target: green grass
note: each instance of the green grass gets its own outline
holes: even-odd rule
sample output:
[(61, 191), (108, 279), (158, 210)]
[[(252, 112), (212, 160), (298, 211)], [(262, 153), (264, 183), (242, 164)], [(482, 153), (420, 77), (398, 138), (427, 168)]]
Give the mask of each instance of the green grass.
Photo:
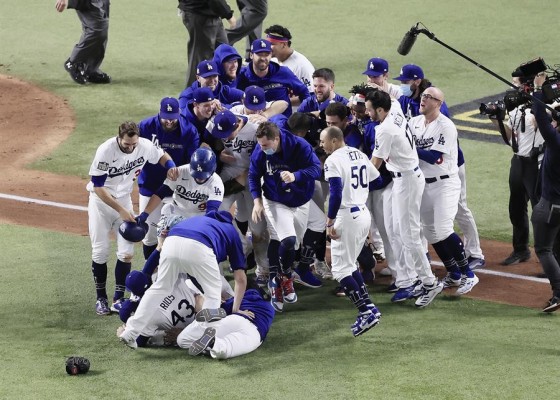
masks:
[[(87, 237), (47, 232), (37, 229), (0, 225), (0, 235), (4, 240), (3, 259), (10, 260), (9, 268), (2, 268), (0, 315), (2, 321), (1, 376), (0, 398), (141, 398), (185, 396), (204, 399), (315, 399), (380, 398), (451, 399), (506, 398), (511, 399), (550, 398), (560, 390), (560, 384), (553, 378), (543, 385), (544, 377), (557, 368), (559, 352), (554, 333), (557, 329), (557, 318), (524, 308), (506, 306), (463, 298), (441, 297), (425, 310), (415, 310), (413, 304), (391, 304), (382, 286), (374, 286), (372, 296), (384, 314), (380, 325), (360, 338), (352, 338), (349, 329), (356, 313), (348, 301), (329, 294), (334, 284), (317, 290), (301, 289), (298, 303), (286, 307), (287, 311), (277, 317), (267, 339), (257, 351), (241, 358), (224, 361), (189, 357), (184, 350), (172, 349), (141, 349), (134, 351), (119, 343), (115, 333), (119, 323), (117, 316), (97, 317), (93, 310), (93, 292), (89, 267), (89, 242)], [(70, 377), (64, 372), (64, 359), (70, 355), (81, 355), (90, 358), (92, 368), (86, 376)], [(25, 251), (19, 243), (32, 243), (32, 251)], [(48, 245), (43, 241), (46, 234), (49, 238)]]
[[(384, 314), (382, 325), (359, 339), (352, 338), (348, 328), (356, 315), (348, 302), (328, 294), (333, 285), (315, 291), (301, 290), (299, 302), (277, 318), (266, 342), (253, 354), (224, 362), (188, 358), (182, 350), (130, 350), (119, 344), (115, 336), (117, 317), (101, 318), (94, 315), (88, 238), (0, 224), (3, 258), (0, 270), (1, 341), (0, 352), (0, 398), (155, 398), (174, 397), (248, 399), (301, 399), (330, 398), (547, 399), (557, 394), (560, 388), (550, 371), (557, 371), (559, 351), (554, 337), (558, 327), (556, 316), (545, 316), (531, 310), (445, 296), (425, 310), (414, 310), (412, 305), (392, 305), (380, 287), (374, 287), (374, 298)], [(331, 67), (337, 74), (337, 91), (345, 96), (349, 87), (362, 81), (366, 61), (373, 56), (382, 56), (390, 62), (392, 76), (397, 76), (400, 65), (413, 62), (422, 66), (428, 77), (445, 92), (449, 106), (504, 91), (507, 86), (423, 35), (406, 58), (395, 53), (404, 33), (417, 21), (422, 21), (439, 39), (507, 79), (512, 70), (522, 62), (541, 55), (550, 64), (557, 63), (556, 20), (553, 6), (520, 0), (480, 1), (397, 0), (389, 3), (323, 0), (270, 0), (266, 26), (278, 23), (289, 27), (294, 37), (292, 46), (308, 56), (316, 67)], [(61, 66), (79, 35), (80, 23), (72, 10), (57, 14), (51, 1), (0, 2), (0, 72), (26, 79), (68, 100), (77, 117), (77, 128), (70, 138), (50, 155), (34, 163), (31, 168), (85, 177), (95, 150), (104, 138), (114, 135), (119, 123), (127, 119), (137, 120), (156, 113), (162, 96), (177, 95), (183, 89), (186, 66), (186, 31), (176, 13), (176, 2), (154, 2), (146, 0), (119, 0), (112, 3), (109, 45), (103, 69), (114, 77), (112, 85), (82, 87), (73, 83)], [(481, 236), (509, 241), (511, 236), (507, 207), (510, 150), (505, 145), (461, 140), (467, 161), (469, 204), (476, 217)], [(64, 359), (72, 353), (89, 357), (93, 368), (87, 376), (69, 377), (64, 372)]]

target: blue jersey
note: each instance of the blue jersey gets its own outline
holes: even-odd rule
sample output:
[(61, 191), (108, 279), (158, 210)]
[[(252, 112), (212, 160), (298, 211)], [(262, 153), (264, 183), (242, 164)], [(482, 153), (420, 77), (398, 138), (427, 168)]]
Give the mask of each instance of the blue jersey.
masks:
[[(237, 80), (237, 88), (243, 90), (252, 85), (258, 86), (264, 89), (266, 101), (284, 100), (290, 105), (290, 92), (298, 96), (302, 102), (310, 96), (307, 86), (288, 68), (271, 61), (269, 65), (268, 72), (265, 77), (261, 78), (254, 73), (252, 63), (242, 68)], [(292, 107), (287, 107), (283, 114), (288, 118), (292, 113)]]
[(188, 129), (189, 125), (193, 126), (196, 130), (198, 132), (199, 138), (205, 134), (206, 128), (207, 123), (209, 119), (203, 119), (202, 121), (198, 119), (194, 113), (193, 108), (193, 103), (190, 101), (184, 109), (180, 109), (180, 115), (179, 122), (181, 126), (181, 129)]
[(362, 134), (358, 126), (353, 124), (348, 124), (344, 130), (343, 135), (344, 133), (344, 140), (347, 145), (355, 148), (360, 150), (362, 149), (363, 139)]
[[(278, 202), (290, 207), (298, 207), (306, 203), (312, 198), (315, 185), (314, 181), (321, 177), (321, 164), (312, 147), (305, 139), (296, 136), (285, 130), (281, 130), (280, 137), (281, 151), (271, 155), (266, 155), (258, 143), (252, 153), (248, 176), (249, 188), (254, 199), (263, 195), (269, 200)], [(280, 177), (281, 171), (288, 171), (294, 173), (295, 181), (291, 183), (284, 183)], [(265, 178), (261, 188), (261, 177)]]
[[(193, 127), (188, 125), (184, 126), (179, 125), (174, 131), (167, 131), (163, 129), (158, 115), (143, 119), (138, 125), (141, 137), (148, 139), (156, 146), (161, 148), (169, 154), (177, 166), (190, 162), (190, 157), (199, 146), (199, 141), (197, 132)], [(138, 182), (140, 194), (144, 196), (152, 196), (163, 183), (167, 174), (167, 169), (159, 164), (151, 164), (147, 163), (143, 168), (138, 178)]]
[(221, 44), (215, 49), (214, 54), (213, 61), (217, 64), (219, 73), (219, 80), (224, 86), (228, 86), (234, 88), (236, 87), (236, 79), (230, 80), (226, 75), (223, 68), (223, 64), (224, 60), (229, 59), (234, 59), (234, 58), (238, 60), (238, 65), (236, 73), (236, 76), (238, 76), (240, 72), (242, 65), (242, 58), (234, 47), (228, 44)]
[[(254, 318), (250, 319), (246, 316), (242, 314), (235, 314), (247, 319), (254, 324), (259, 332), (262, 342), (264, 340), (272, 324), (275, 313), (273, 308), (269, 301), (264, 300), (257, 290), (253, 289), (249, 289), (245, 293), (240, 306), (240, 310), (246, 310), (254, 312)], [(232, 311), (234, 298), (229, 298), (222, 306), (228, 315), (232, 315)]]
[(339, 102), (345, 105), (348, 103), (348, 99), (336, 93), (333, 100), (326, 100), (322, 102), (319, 102), (316, 97), (315, 93), (312, 93), (309, 98), (305, 99), (297, 109), (298, 112), (302, 112), (323, 111), (330, 103), (335, 102)]
[(243, 252), (242, 244), (239, 235), (234, 227), (231, 223), (221, 222), (213, 218), (205, 216), (195, 216), (182, 221), (170, 229), (168, 236), (176, 236), (195, 240), (212, 249), (215, 255), (218, 263), (225, 261), (229, 258), (230, 266), (233, 270), (246, 269), (246, 261)]
[[(219, 100), (221, 104), (228, 108), (229, 108), (232, 103), (241, 102), (244, 96), (244, 92), (238, 89), (223, 85), (220, 81), (213, 92), (215, 98)], [(182, 91), (179, 97), (179, 105), (180, 109), (184, 109), (193, 99), (193, 94), (196, 89), (200, 87), (200, 83), (196, 81), (189, 87)]]

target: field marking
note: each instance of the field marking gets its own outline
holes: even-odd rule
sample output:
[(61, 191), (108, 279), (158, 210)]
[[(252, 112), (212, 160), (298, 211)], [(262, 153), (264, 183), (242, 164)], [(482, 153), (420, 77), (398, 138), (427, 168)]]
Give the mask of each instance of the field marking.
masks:
[[(18, 201), (22, 202), (38, 204), (81, 211), (87, 211), (87, 207), (73, 205), (49, 201), (42, 200), (19, 196), (0, 193), (0, 198)], [(478, 273), (499, 276), (508, 278), (517, 279), (541, 283), (549, 283), (548, 279), (526, 276), (504, 272), (484, 269), (479, 269), (475, 271)], [(443, 263), (438, 261), (431, 261), (432, 265), (444, 267)]]
[(61, 203), (55, 202), (36, 199), (26, 197), (18, 196), (7, 194), (0, 193), (0, 198), (28, 203), (33, 203), (43, 205), (51, 206), (60, 208), (76, 210), (81, 211), (88, 211), (87, 207)]
[[(528, 281), (548, 284), (549, 280), (545, 278), (541, 278), (521, 275), (505, 272), (486, 269), (476, 269), (475, 273), (485, 274), (503, 277), (522, 280)], [(441, 261), (430, 261), (431, 265), (439, 266), (443, 267), (444, 265)]]

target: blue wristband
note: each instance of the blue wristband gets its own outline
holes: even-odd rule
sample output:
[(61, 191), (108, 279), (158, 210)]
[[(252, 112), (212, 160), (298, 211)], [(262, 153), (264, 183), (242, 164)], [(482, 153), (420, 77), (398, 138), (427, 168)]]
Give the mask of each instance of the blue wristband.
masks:
[(165, 164), (165, 168), (168, 170), (172, 168), (175, 168), (176, 166), (173, 160), (167, 160)]

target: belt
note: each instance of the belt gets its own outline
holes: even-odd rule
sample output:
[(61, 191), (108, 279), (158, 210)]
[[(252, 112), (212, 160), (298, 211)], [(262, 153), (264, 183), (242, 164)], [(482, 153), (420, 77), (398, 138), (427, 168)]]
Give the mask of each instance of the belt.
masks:
[[(394, 178), (398, 177), (402, 177), (407, 172), (400, 173), (402, 172), (397, 172), (389, 171), (392, 177)], [(414, 172), (418, 170), (419, 170), (419, 166), (418, 166), (411, 171), (406, 171), (409, 172)]]
[(526, 160), (524, 159), (531, 159), (531, 157), (529, 156), (523, 156), (516, 154), (514, 154), (514, 158), (522, 159)]
[(360, 211), (360, 207), (356, 206), (355, 206), (351, 208), (350, 207), (350, 212), (356, 212)]
[(437, 177), (425, 178), (425, 182), (428, 184), (436, 182), (439, 178), (439, 180), (448, 179), (449, 177), (449, 175), (444, 175)]

